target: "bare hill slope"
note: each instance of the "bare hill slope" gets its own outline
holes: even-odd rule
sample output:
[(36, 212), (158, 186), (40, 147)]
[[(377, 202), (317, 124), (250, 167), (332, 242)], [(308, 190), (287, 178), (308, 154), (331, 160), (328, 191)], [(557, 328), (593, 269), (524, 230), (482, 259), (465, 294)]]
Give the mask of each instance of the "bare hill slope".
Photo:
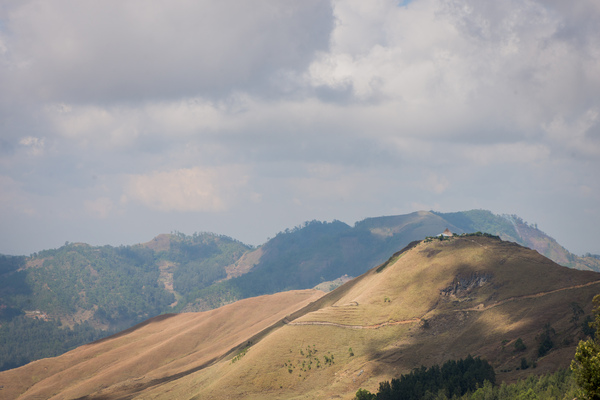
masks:
[[(488, 359), (497, 371), (499, 381), (511, 381), (530, 373), (546, 373), (568, 365), (581, 334), (582, 317), (590, 311), (592, 297), (600, 292), (600, 274), (561, 267), (538, 253), (513, 243), (483, 236), (461, 236), (442, 241), (416, 242), (381, 265), (325, 295), (314, 291), (290, 292), (244, 300), (212, 311), (160, 317), (111, 338), (82, 347), (56, 358), (40, 360), (17, 369), (0, 373), (0, 397), (5, 398), (36, 398), (143, 399), (299, 398), (351, 398), (359, 387), (375, 390), (379, 382), (409, 371), (413, 368), (465, 357), (470, 354)], [(540, 348), (545, 336), (553, 345), (541, 353)], [(519, 369), (523, 358), (538, 368)], [(513, 346), (520, 337), (527, 348), (519, 351)]]
[(243, 300), (217, 309), (202, 313), (168, 314), (153, 318), (118, 334), (81, 347), (57, 357), (35, 361), (22, 367), (0, 373), (0, 398), (7, 399), (20, 397), (25, 399), (54, 398), (76, 398), (92, 394), (96, 396), (106, 394), (115, 397), (125, 396), (132, 392), (176, 379), (214, 363), (238, 347), (244, 346), (256, 336), (290, 313), (321, 296), (323, 292), (311, 290), (282, 293)]

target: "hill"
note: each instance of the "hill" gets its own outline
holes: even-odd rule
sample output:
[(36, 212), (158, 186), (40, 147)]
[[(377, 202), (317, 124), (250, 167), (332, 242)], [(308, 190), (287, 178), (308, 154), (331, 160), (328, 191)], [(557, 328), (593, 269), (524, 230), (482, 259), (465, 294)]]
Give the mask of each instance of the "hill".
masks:
[(458, 213), (440, 213), (421, 211), (405, 215), (370, 218), (358, 222), (352, 227), (340, 221), (327, 222), (311, 221), (293, 229), (282, 232), (260, 247), (260, 254), (244, 274), (228, 281), (219, 283), (196, 293), (198, 301), (190, 301), (184, 311), (197, 311), (206, 309), (206, 298), (214, 306), (225, 304), (233, 298), (242, 298), (285, 290), (310, 288), (346, 275), (357, 276), (363, 273), (369, 268), (386, 260), (389, 255), (411, 242), (425, 237), (438, 235), (446, 229), (456, 233), (486, 232), (533, 249), (562, 265), (579, 269), (600, 271), (600, 259), (592, 257), (578, 257), (569, 252), (535, 226), (527, 223), (517, 216), (499, 216), (485, 210), (472, 210)]
[(171, 310), (192, 293), (227, 277), (226, 267), (233, 264), (252, 248), (228, 237), (205, 233), (188, 236), (179, 234), (160, 235), (149, 243), (132, 246), (91, 246), (81, 243), (68, 243), (58, 249), (40, 251), (29, 257), (0, 257), (0, 370), (15, 367), (38, 358), (57, 355), (77, 346), (129, 327), (146, 319)]
[[(591, 299), (600, 289), (600, 274), (562, 267), (536, 252), (516, 244), (485, 236), (467, 235), (443, 240), (430, 240), (413, 243), (384, 263), (327, 294), (315, 291), (295, 291), (243, 300), (215, 310), (158, 317), (122, 333), (76, 349), (56, 358), (40, 360), (0, 374), (3, 398), (23, 397), (108, 399), (127, 398), (249, 398), (352, 398), (359, 386), (374, 391), (379, 382), (409, 371), (423, 364), (427, 366), (472, 355), (488, 359), (497, 371), (497, 381), (512, 381), (529, 373), (546, 373), (568, 365), (577, 342), (583, 335), (581, 328), (584, 316), (591, 312)], [(537, 368), (522, 370), (522, 358)]]
[(516, 215), (496, 215), (486, 210), (472, 210), (463, 212), (447, 213), (434, 213), (447, 221), (459, 227), (458, 233), (485, 232), (496, 235), (507, 241), (512, 241), (535, 250), (559, 264), (565, 266), (578, 269), (600, 271), (600, 259), (590, 254), (580, 257), (570, 252), (545, 233), (538, 229), (537, 224), (529, 224)]

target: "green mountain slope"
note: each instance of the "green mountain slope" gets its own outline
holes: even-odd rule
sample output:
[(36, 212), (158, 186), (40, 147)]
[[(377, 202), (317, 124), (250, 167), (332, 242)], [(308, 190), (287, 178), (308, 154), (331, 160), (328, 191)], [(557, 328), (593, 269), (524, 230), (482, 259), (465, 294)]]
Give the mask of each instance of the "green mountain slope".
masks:
[(237, 260), (251, 248), (230, 238), (211, 234), (196, 234), (189, 236), (176, 234), (160, 236), (147, 244), (116, 247), (109, 246), (95, 247), (80, 243), (68, 244), (58, 249), (41, 251), (29, 257), (0, 257), (0, 370), (18, 366), (37, 358), (56, 355), (79, 345), (129, 327), (146, 319), (170, 310), (191, 293), (227, 277), (226, 267)]

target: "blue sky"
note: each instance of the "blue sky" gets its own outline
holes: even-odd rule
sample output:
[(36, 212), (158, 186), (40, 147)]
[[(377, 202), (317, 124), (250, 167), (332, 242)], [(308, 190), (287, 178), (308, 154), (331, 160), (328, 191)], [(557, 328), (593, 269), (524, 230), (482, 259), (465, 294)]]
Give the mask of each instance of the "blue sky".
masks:
[(600, 74), (600, 4), (594, 0), (581, 0), (575, 5), (558, 0), (536, 1), (415, 0), (399, 6), (398, 1), (308, 1), (285, 3), (273, 0), (246, 1), (169, 1), (126, 0), (109, 4), (105, 1), (27, 0), (2, 2), (0, 12), (0, 254), (25, 254), (62, 245), (65, 241), (115, 245), (145, 242), (159, 233), (213, 231), (257, 246), (278, 232), (308, 220), (341, 220), (350, 224), (367, 217), (407, 213), (423, 209), (448, 212), (480, 208), (517, 215), (538, 226), (574, 253), (600, 253), (596, 232), (600, 222)]

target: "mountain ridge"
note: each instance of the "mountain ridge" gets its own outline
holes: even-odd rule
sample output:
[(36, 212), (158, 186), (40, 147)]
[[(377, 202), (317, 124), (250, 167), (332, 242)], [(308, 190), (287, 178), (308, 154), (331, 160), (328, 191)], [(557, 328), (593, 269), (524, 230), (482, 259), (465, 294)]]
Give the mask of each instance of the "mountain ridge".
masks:
[[(593, 257), (576, 257), (534, 226), (526, 223), (516, 216), (499, 216), (483, 209), (452, 213), (420, 211), (411, 214), (368, 218), (351, 226), (339, 221), (328, 222), (312, 221), (280, 233), (258, 248), (248, 246), (228, 236), (205, 233), (196, 233), (188, 236), (178, 232), (159, 235), (147, 242), (132, 246), (115, 247), (70, 243), (58, 249), (40, 251), (29, 257), (0, 256), (0, 329), (8, 341), (0, 345), (4, 365), (0, 369), (11, 368), (40, 357), (59, 354), (78, 344), (124, 329), (145, 319), (162, 313), (200, 311), (212, 309), (245, 298), (287, 290), (316, 287), (331, 288), (345, 276), (359, 276), (371, 267), (383, 263), (392, 254), (412, 241), (439, 234), (447, 228), (456, 233), (484, 231), (538, 250), (571, 267), (600, 270), (600, 260)], [(43, 339), (51, 332), (58, 337), (50, 347), (43, 345)], [(51, 320), (59, 320), (63, 327), (54, 325)], [(44, 319), (33, 320), (37, 316)]]
[[(380, 381), (392, 378), (421, 365), (431, 365), (472, 355), (486, 358), (496, 368), (498, 381), (513, 381), (530, 373), (543, 374), (568, 366), (578, 339), (584, 336), (581, 330), (582, 316), (591, 312), (591, 300), (600, 286), (600, 273), (562, 267), (536, 252), (515, 243), (481, 235), (463, 235), (452, 238), (420, 241), (393, 255), (389, 260), (327, 294), (311, 290), (286, 292), (243, 300), (215, 310), (160, 317), (129, 331), (79, 348), (56, 358), (41, 360), (0, 374), (0, 382), (6, 394), (24, 397), (108, 399), (127, 398), (307, 398), (351, 398), (359, 387), (374, 390)], [(83, 368), (77, 380), (65, 380), (65, 366)], [(542, 355), (539, 337), (548, 331), (553, 346)], [(521, 358), (537, 365), (535, 370), (520, 370)], [(250, 326), (256, 327), (244, 335), (228, 336), (230, 332), (240, 332)], [(517, 350), (514, 345), (518, 338), (527, 345), (525, 350)], [(573, 304), (580, 305), (583, 314), (575, 313)]]

